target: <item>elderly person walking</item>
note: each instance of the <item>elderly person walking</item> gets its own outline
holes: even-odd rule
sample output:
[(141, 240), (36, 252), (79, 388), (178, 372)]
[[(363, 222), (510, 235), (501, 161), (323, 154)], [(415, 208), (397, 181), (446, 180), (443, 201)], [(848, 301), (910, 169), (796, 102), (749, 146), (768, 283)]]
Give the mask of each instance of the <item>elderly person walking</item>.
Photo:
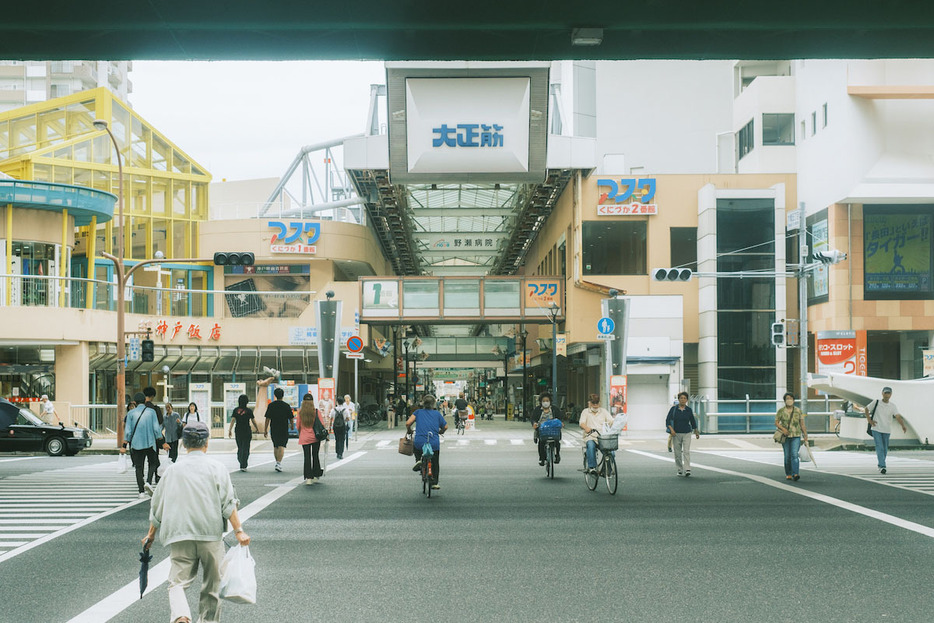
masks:
[(178, 448), (182, 427), (181, 419), (179, 413), (174, 411), (172, 403), (165, 403), (165, 412), (163, 420), (163, 426), (165, 443), (169, 446), (168, 455), (170, 460), (174, 463), (178, 457)]
[(170, 546), (171, 567), (168, 580), (170, 619), (171, 623), (191, 623), (191, 612), (185, 593), (197, 574), (199, 566), (203, 569), (198, 618), (200, 622), (219, 622), (220, 565), (225, 553), (223, 535), (228, 518), (240, 545), (249, 545), (251, 539), (243, 530), (237, 512), (238, 501), (226, 467), (206, 455), (211, 430), (204, 422), (192, 422), (183, 429), (182, 444), (188, 453), (167, 470), (152, 499), (149, 531), (142, 541), (145, 550), (151, 546), (158, 530), (162, 544)]
[(691, 438), (692, 433), (698, 440), (700, 435), (696, 419), (692, 410), (687, 404), (689, 396), (686, 392), (679, 392), (678, 397), (678, 405), (671, 407), (666, 418), (666, 427), (670, 435), (669, 440), (673, 443), (676, 467), (678, 476), (691, 477), (691, 472), (690, 456)]

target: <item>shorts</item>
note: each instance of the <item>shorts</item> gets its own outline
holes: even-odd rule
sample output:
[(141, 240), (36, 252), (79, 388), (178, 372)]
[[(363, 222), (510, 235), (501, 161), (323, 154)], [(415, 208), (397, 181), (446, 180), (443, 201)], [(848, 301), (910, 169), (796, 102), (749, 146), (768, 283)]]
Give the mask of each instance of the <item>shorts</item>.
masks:
[(283, 431), (271, 431), (270, 436), (272, 443), (274, 447), (286, 447), (289, 439), (288, 430)]

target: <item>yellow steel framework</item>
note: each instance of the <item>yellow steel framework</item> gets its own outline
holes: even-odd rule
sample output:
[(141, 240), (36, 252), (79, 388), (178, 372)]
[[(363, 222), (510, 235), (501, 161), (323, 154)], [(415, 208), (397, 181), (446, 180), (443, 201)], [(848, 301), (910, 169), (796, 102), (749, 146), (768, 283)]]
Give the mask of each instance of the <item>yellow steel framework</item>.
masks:
[[(98, 88), (0, 113), (0, 170), (19, 179), (79, 185), (118, 193), (118, 169), (111, 142), (106, 133), (93, 127), (94, 118), (108, 121), (118, 143), (124, 163), (125, 259), (146, 259), (161, 251), (169, 258), (198, 257), (198, 223), (208, 219), (208, 186), (212, 178), (202, 167), (105, 88)], [(75, 254), (88, 256), (88, 276), (95, 277), (94, 258), (103, 252), (114, 253), (116, 247), (112, 222), (79, 228)]]

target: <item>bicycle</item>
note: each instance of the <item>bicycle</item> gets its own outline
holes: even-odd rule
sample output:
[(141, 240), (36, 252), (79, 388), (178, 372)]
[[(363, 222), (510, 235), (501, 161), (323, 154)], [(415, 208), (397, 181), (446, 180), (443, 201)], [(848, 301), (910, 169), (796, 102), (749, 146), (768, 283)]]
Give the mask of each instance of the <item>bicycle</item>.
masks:
[(539, 439), (544, 440), (546, 444), (546, 459), (545, 464), (546, 474), (546, 478), (554, 479), (554, 471), (556, 448), (560, 442), (561, 436), (561, 427), (539, 429)]
[(616, 493), (618, 484), (618, 472), (615, 460), (615, 452), (618, 448), (618, 435), (599, 435), (597, 439), (597, 448), (600, 452), (600, 456), (597, 462), (597, 468), (593, 471), (588, 470), (585, 443), (583, 463), (585, 483), (590, 490), (594, 491), (601, 476), (605, 478), (608, 491), (612, 496)]
[(456, 421), (456, 430), (458, 435), (461, 435), (465, 434), (466, 422), (466, 418), (459, 417)]
[(432, 490), (431, 485), (432, 485), (433, 469), (431, 460), (434, 454), (434, 449), (431, 447), (430, 440), (433, 433), (429, 432), (427, 440), (422, 449), (421, 465), (422, 489), (422, 493), (430, 499)]

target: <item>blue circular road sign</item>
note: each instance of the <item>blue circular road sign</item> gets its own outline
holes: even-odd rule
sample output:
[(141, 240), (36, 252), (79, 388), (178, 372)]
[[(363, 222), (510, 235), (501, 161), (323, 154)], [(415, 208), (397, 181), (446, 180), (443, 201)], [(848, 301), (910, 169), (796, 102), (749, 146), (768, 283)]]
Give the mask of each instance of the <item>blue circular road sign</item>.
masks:
[(612, 318), (608, 317), (602, 317), (597, 324), (598, 332), (601, 334), (612, 334), (615, 328), (615, 323)]
[(364, 346), (363, 342), (361, 338), (357, 336), (351, 336), (346, 343), (347, 350), (351, 352), (358, 353), (362, 351)]

